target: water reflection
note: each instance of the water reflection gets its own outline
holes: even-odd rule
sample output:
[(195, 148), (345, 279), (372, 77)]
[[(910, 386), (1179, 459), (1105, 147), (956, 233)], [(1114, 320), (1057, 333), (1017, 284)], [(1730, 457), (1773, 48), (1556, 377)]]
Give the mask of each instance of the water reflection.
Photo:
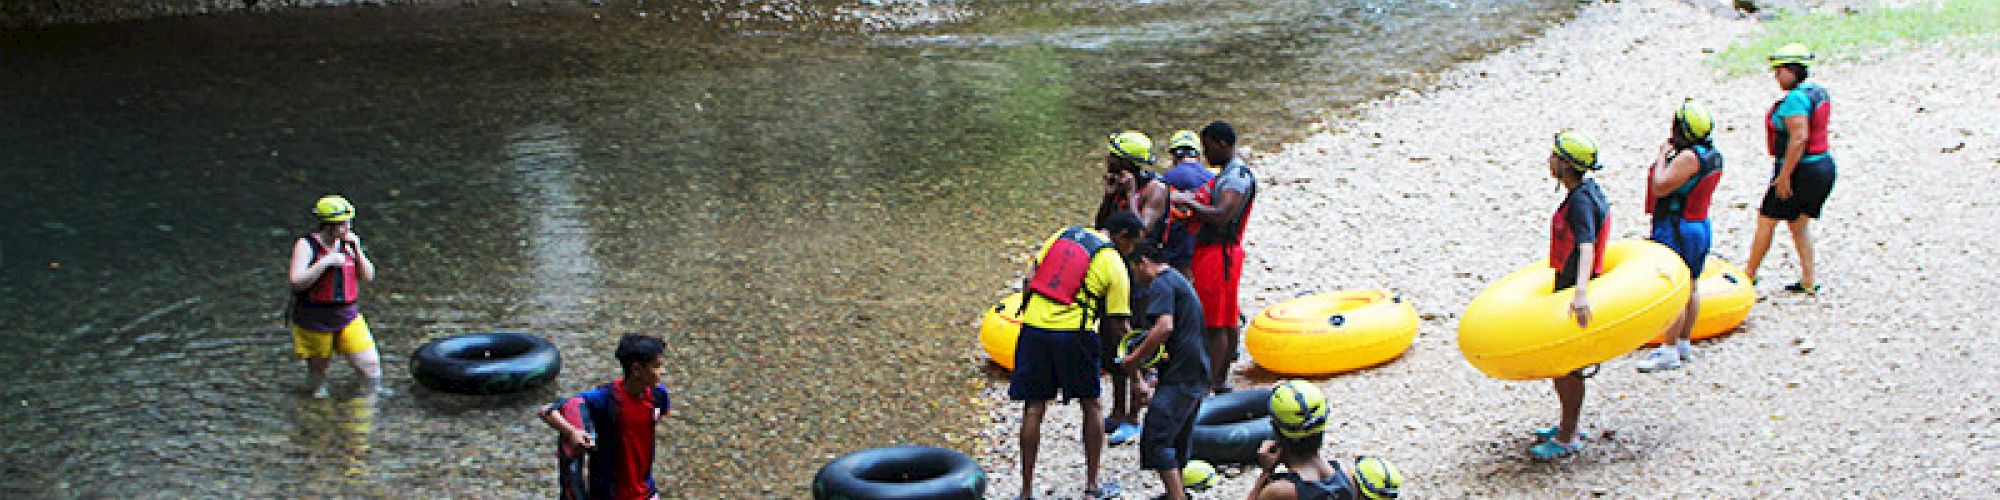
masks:
[(588, 208), (575, 192), (579, 171), (577, 145), (565, 128), (551, 124), (535, 124), (509, 136), (506, 156), (520, 178), (522, 194), (518, 204), (529, 211), (526, 254), (532, 259), (531, 290), (534, 295), (533, 307), (522, 315), (522, 321), (539, 331), (554, 329), (574, 329), (586, 323), (598, 269), (598, 264), (590, 252), (591, 236), (586, 219)]

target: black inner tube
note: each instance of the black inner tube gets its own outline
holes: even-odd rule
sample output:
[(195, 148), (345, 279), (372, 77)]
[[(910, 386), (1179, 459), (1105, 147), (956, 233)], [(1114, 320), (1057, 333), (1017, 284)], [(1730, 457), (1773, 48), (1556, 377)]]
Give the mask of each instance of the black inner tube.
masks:
[(467, 338), (465, 343), (455, 343), (440, 346), (442, 353), (451, 359), (480, 360), (517, 357), (527, 354), (535, 348), (535, 344), (528, 339), (510, 336)]

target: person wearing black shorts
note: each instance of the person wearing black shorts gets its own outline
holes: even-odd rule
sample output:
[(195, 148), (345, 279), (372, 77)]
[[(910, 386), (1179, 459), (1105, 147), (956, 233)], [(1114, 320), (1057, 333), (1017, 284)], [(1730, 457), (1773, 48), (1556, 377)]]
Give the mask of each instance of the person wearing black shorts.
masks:
[(1042, 423), (1049, 401), (1058, 397), (1078, 400), (1082, 416), (1081, 436), (1085, 456), (1086, 498), (1116, 497), (1120, 487), (1111, 482), (1097, 484), (1099, 461), (1105, 438), (1101, 414), (1099, 376), (1103, 363), (1099, 337), (1123, 338), (1130, 313), (1130, 285), (1124, 254), (1133, 250), (1143, 236), (1143, 228), (1136, 213), (1120, 212), (1111, 215), (1098, 231), (1074, 226), (1055, 232), (1036, 253), (1032, 284), (1024, 281), (1023, 302), (1019, 313), (1022, 323), (1015, 353), (1015, 368), (1009, 378), (1009, 398), (1024, 403), (1019, 436), (1022, 498), (1032, 498)]
[(1807, 82), (1808, 67), (1815, 55), (1803, 45), (1794, 43), (1780, 48), (1769, 57), (1774, 79), (1787, 95), (1772, 106), (1766, 120), (1768, 149), (1774, 158), (1774, 175), (1759, 210), (1758, 224), (1745, 270), (1755, 283), (1760, 265), (1769, 249), (1777, 223), (1784, 220), (1791, 232), (1801, 267), (1800, 280), (1784, 288), (1788, 291), (1815, 294), (1821, 289), (1816, 279), (1815, 250), (1808, 229), (1809, 222), (1820, 217), (1822, 208), (1835, 182), (1837, 168), (1829, 152), (1827, 126), (1830, 119), (1831, 101), (1824, 87)]
[(1167, 263), (1164, 249), (1154, 241), (1139, 244), (1133, 271), (1143, 295), (1144, 308), (1139, 311), (1140, 322), (1149, 326), (1138, 347), (1119, 362), (1126, 373), (1135, 373), (1164, 346), (1168, 357), (1160, 368), (1159, 382), (1148, 406), (1140, 433), (1140, 465), (1142, 469), (1157, 471), (1164, 484), (1166, 498), (1183, 499), (1185, 494), (1181, 470), (1191, 458), (1191, 439), (1200, 405), (1210, 386), (1210, 362), (1205, 344), (1203, 310), (1191, 283)]

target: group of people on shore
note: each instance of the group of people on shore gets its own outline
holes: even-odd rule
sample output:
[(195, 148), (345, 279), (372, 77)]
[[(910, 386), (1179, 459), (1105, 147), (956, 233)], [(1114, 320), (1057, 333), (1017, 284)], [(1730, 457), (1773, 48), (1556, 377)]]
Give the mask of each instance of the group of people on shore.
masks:
[[(1803, 43), (1784, 45), (1767, 57), (1775, 82), (1786, 93), (1765, 115), (1768, 154), (1773, 157), (1773, 174), (1759, 209), (1758, 224), (1746, 270), (1754, 285), (1777, 222), (1786, 222), (1792, 233), (1801, 265), (1801, 280), (1783, 288), (1790, 292), (1817, 294), (1822, 286), (1816, 281), (1813, 246), (1806, 227), (1819, 216), (1833, 185), (1836, 173), (1827, 138), (1832, 104), (1824, 87), (1806, 81), (1814, 55)], [(1675, 250), (1698, 282), (1711, 247), (1713, 233), (1708, 218), (1712, 196), (1724, 170), (1723, 157), (1710, 140), (1715, 126), (1713, 115), (1690, 97), (1675, 109), (1670, 135), (1647, 169), (1645, 210), (1652, 216), (1650, 239)], [(1603, 273), (1604, 234), (1609, 223), (1610, 203), (1590, 173), (1600, 170), (1597, 144), (1583, 133), (1557, 133), (1548, 159), (1549, 173), (1567, 192), (1552, 221), (1549, 263), (1555, 271), (1554, 292), (1575, 288), (1570, 310), (1580, 328), (1590, 325), (1589, 279)], [(1534, 429), (1539, 442), (1530, 448), (1530, 455), (1546, 460), (1580, 451), (1588, 435), (1579, 429), (1586, 379), (1597, 372), (1595, 365), (1552, 379), (1562, 409), (1558, 426)], [(1665, 341), (1636, 365), (1637, 372), (1648, 373), (1679, 369), (1694, 359), (1690, 337), (1699, 308), (1698, 287), (1663, 336)]]
[[(1051, 399), (1077, 400), (1081, 410), (1087, 497), (1116, 497), (1122, 488), (1114, 482), (1098, 482), (1101, 452), (1107, 438), (1116, 445), (1138, 438), (1141, 469), (1158, 472), (1169, 498), (1183, 498), (1182, 468), (1189, 463), (1195, 417), (1205, 396), (1231, 391), (1227, 376), (1242, 321), (1237, 299), (1243, 261), (1242, 230), (1257, 194), (1255, 173), (1236, 154), (1237, 131), (1226, 122), (1216, 120), (1197, 133), (1184, 130), (1171, 134), (1168, 149), (1175, 163), (1162, 175), (1147, 169), (1156, 163), (1151, 139), (1141, 132), (1125, 131), (1108, 136), (1101, 198), (1093, 227), (1072, 226), (1057, 231), (1035, 252), (1033, 269), (1022, 284), (1021, 323), (1009, 389), (1010, 398), (1024, 403), (1020, 432), (1021, 498), (1032, 498), (1042, 422)], [(1109, 415), (1102, 414), (1100, 376), (1110, 373), (1114, 404)], [(1146, 406), (1141, 426), (1138, 405)]]
[[(1079, 400), (1088, 498), (1116, 497), (1119, 485), (1097, 481), (1107, 428), (1113, 445), (1139, 437), (1141, 469), (1159, 472), (1166, 498), (1182, 498), (1193, 420), (1205, 395), (1230, 391), (1227, 377), (1242, 322), (1236, 294), (1241, 277), (1243, 226), (1257, 193), (1254, 173), (1234, 154), (1235, 133), (1225, 122), (1215, 122), (1198, 134), (1176, 132), (1168, 145), (1176, 164), (1155, 176), (1149, 138), (1135, 131), (1110, 136), (1096, 230), (1070, 226), (1050, 237), (1035, 255), (1033, 272), (1023, 285), (1022, 325), (1008, 396), (1024, 403), (1020, 434), (1021, 498), (1032, 498), (1041, 427), (1048, 401), (1060, 397)], [(1832, 104), (1824, 87), (1806, 81), (1815, 55), (1802, 44), (1787, 44), (1768, 56), (1773, 78), (1785, 94), (1765, 115), (1768, 154), (1773, 157), (1773, 173), (1759, 210), (1758, 225), (1746, 268), (1753, 285), (1777, 224), (1783, 221), (1791, 230), (1801, 265), (1801, 280), (1783, 288), (1796, 293), (1818, 294), (1809, 222), (1819, 216), (1836, 177), (1827, 137)], [(1689, 98), (1674, 110), (1670, 133), (1647, 168), (1645, 209), (1651, 216), (1650, 239), (1672, 249), (1698, 279), (1713, 243), (1708, 209), (1723, 172), (1723, 156), (1711, 140), (1716, 121), (1704, 106)], [(1602, 168), (1594, 139), (1576, 131), (1556, 133), (1548, 159), (1548, 173), (1566, 193), (1552, 219), (1548, 261), (1555, 274), (1552, 293), (1575, 289), (1569, 309), (1580, 328), (1592, 323), (1589, 282), (1603, 272), (1611, 203), (1590, 174)], [(1274, 415), (1273, 424), (1281, 438), (1259, 453), (1265, 472), (1250, 498), (1352, 498), (1357, 490), (1343, 471), (1327, 470), (1315, 456), (1322, 434), (1292, 431)], [(1597, 372), (1595, 365), (1552, 379), (1562, 409), (1559, 425), (1534, 429), (1530, 456), (1551, 459), (1580, 451), (1588, 435), (1579, 429), (1586, 379)], [(1668, 328), (1661, 344), (1636, 365), (1645, 374), (1678, 369), (1694, 360), (1690, 338), (1700, 302), (1697, 289)], [(1108, 372), (1114, 394), (1111, 412), (1100, 421), (1099, 377)], [(1162, 347), (1166, 354), (1155, 383), (1141, 376)], [(1311, 383), (1280, 383), (1302, 399)], [(1277, 462), (1289, 466), (1291, 476), (1270, 474)], [(1198, 159), (1221, 170), (1205, 172)]]

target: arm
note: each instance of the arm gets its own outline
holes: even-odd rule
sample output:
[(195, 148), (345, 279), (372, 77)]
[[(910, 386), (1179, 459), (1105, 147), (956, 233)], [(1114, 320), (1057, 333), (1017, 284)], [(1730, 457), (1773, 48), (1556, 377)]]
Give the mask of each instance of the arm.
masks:
[(288, 278), (290, 286), (293, 291), (301, 291), (311, 287), (331, 264), (330, 259), (313, 260), (311, 246), (302, 238), (295, 241), (294, 249), (289, 267)]
[(1792, 193), (1790, 181), (1800, 159), (1805, 153), (1809, 127), (1808, 118), (1805, 114), (1782, 117), (1788, 131), (1799, 131), (1789, 135), (1785, 156), (1781, 160), (1781, 168), (1772, 185), (1777, 187), (1777, 194), (1782, 199), (1789, 199)]
[(1150, 357), (1142, 354), (1156, 352), (1170, 336), (1173, 329), (1173, 315), (1159, 315), (1152, 328), (1148, 331), (1138, 347), (1134, 349), (1124, 358), (1120, 360), (1121, 367), (1127, 372), (1136, 372), (1141, 363), (1143, 358)]
[(560, 416), (560, 409), (562, 401), (556, 403), (543, 408), (537, 412), (538, 417), (551, 428), (559, 432), (562, 437), (572, 445), (588, 448), (594, 447), (594, 441), (585, 430), (573, 426)]
[(1652, 188), (1650, 191), (1655, 199), (1671, 194), (1682, 186), (1700, 170), (1700, 160), (1696, 155), (1690, 154), (1677, 155), (1670, 163), (1664, 161), (1656, 162), (1649, 180)]
[[(1285, 494), (1289, 494), (1295, 498), (1297, 493), (1291, 489), (1289, 484), (1272, 484), (1271, 480), (1279, 460), (1276, 441), (1267, 440), (1262, 442), (1257, 453), (1257, 459), (1259, 463), (1261, 472), (1252, 487), (1246, 500), (1272, 499), (1281, 498)], [(1276, 491), (1280, 487), (1285, 487), (1283, 492)]]
[(1205, 224), (1227, 224), (1237, 212), (1244, 200), (1244, 195), (1241, 191), (1223, 190), (1215, 195), (1213, 204), (1203, 204), (1188, 198), (1181, 198), (1179, 203), (1189, 208), (1193, 215), (1192, 218)]
[(1587, 327), (1591, 317), (1587, 296), (1586, 296), (1588, 284), (1591, 280), (1591, 272), (1596, 268), (1594, 248), (1595, 242), (1583, 242), (1578, 244), (1578, 277), (1575, 286), (1575, 295), (1571, 305), (1571, 311), (1575, 316), (1579, 327)]
[[(1118, 211), (1130, 210), (1137, 211), (1134, 206), (1121, 206), (1113, 201), (1122, 193), (1131, 192), (1133, 177), (1128, 173), (1107, 173), (1104, 178), (1104, 195), (1101, 200), (1093, 224), (1101, 227), (1110, 215)], [(1128, 196), (1126, 203), (1131, 204), (1137, 201)]]
[(375, 277), (375, 267), (370, 259), (365, 253), (360, 243), (358, 236), (350, 231), (347, 240), (352, 246), (358, 261), (357, 270), (357, 274), (360, 279), (364, 281), (372, 281)]
[(1134, 207), (1134, 211), (1140, 218), (1143, 229), (1152, 230), (1151, 226), (1166, 210), (1169, 194), (1164, 182), (1154, 182), (1149, 184), (1148, 188), (1142, 192), (1137, 201), (1138, 205)]

